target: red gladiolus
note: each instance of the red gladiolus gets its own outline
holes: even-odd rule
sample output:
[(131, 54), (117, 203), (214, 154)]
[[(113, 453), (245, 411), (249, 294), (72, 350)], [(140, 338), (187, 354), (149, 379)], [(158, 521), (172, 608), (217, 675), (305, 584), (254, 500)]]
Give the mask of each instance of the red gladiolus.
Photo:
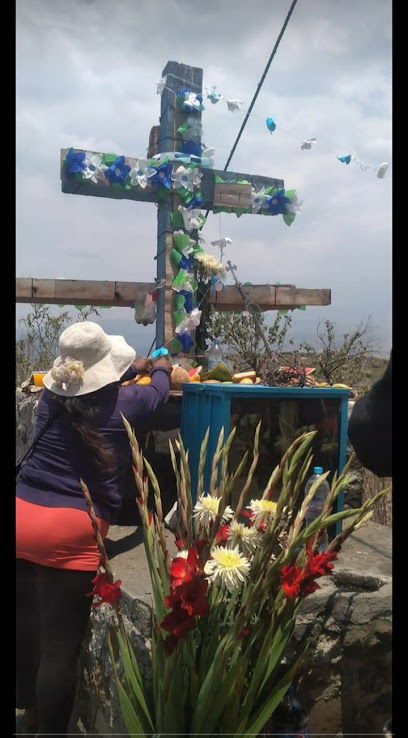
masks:
[(324, 551), (314, 554), (311, 548), (307, 548), (307, 553), (308, 561), (306, 569), (306, 573), (316, 578), (323, 576), (329, 575), (334, 567), (331, 561), (338, 559), (336, 551)]
[(299, 596), (301, 583), (305, 575), (302, 572), (301, 567), (297, 567), (293, 562), (286, 566), (282, 567), (281, 572), (281, 579), (282, 587), (287, 598), (295, 598)]
[(240, 632), (237, 637), (238, 640), (240, 640), (247, 636), (249, 633), (249, 629), (247, 628), (243, 628)]
[(219, 528), (215, 537), (216, 542), (226, 542), (228, 539), (228, 535), (229, 523), (227, 523)]
[(181, 601), (181, 608), (186, 610), (189, 616), (200, 616), (204, 614), (209, 610), (209, 606), (206, 600), (206, 596), (208, 587), (208, 581), (201, 579), (195, 579), (180, 585), (177, 589), (177, 593)]
[(185, 543), (185, 539), (183, 538), (178, 538), (176, 535), (175, 540), (175, 544), (178, 550), (180, 551), (184, 549)]
[(152, 525), (153, 517), (153, 513), (151, 512), (149, 513), (148, 514), (148, 523), (150, 527)]
[(121, 599), (121, 580), (117, 580), (114, 584), (107, 582), (107, 576), (105, 572), (101, 572), (91, 581), (94, 586), (93, 591), (87, 595), (90, 596), (95, 596), (100, 598), (100, 601), (95, 604), (96, 608), (105, 603), (107, 603), (113, 606)]
[(198, 552), (196, 548), (190, 547), (187, 558), (177, 557), (171, 562), (170, 569), (170, 573), (172, 580), (172, 587), (176, 587), (185, 582), (192, 580), (197, 572), (197, 566)]
[(185, 609), (179, 608), (175, 608), (172, 612), (165, 616), (165, 617), (161, 623), (161, 627), (177, 638), (181, 638), (189, 631), (195, 629), (195, 619), (189, 615)]
[(167, 656), (171, 655), (173, 652), (178, 642), (178, 638), (172, 635), (169, 635), (164, 641), (164, 646), (165, 652)]
[(208, 544), (209, 540), (208, 538), (195, 538), (194, 541), (195, 545), (199, 554), (200, 554), (204, 547)]
[(302, 582), (302, 594), (305, 596), (311, 594), (317, 590), (321, 587), (316, 583), (314, 579), (310, 578), (305, 578)]

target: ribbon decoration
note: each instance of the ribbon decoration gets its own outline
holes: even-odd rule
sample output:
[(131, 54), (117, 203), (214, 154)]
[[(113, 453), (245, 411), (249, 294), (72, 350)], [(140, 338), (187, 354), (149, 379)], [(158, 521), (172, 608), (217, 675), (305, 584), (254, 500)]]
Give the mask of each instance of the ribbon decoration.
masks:
[(201, 319), (202, 311), (195, 307), (180, 323), (176, 328), (176, 334), (182, 333), (186, 331), (191, 331), (198, 327), (200, 323)]
[(167, 356), (169, 352), (168, 353), (168, 349), (164, 347), (161, 347), (152, 352), (152, 358), (157, 358), (160, 356)]

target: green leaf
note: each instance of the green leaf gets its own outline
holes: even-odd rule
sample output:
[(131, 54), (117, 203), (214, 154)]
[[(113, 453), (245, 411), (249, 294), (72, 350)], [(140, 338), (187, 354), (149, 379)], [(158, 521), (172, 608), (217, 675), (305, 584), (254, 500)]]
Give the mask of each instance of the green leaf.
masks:
[(131, 656), (133, 649), (129, 642), (125, 641), (120, 632), (116, 632), (121, 656), (124, 668), (126, 679), (127, 679), (135, 697), (138, 703), (141, 707), (148, 723), (153, 731), (154, 728), (145, 696), (142, 689), (142, 680), (136, 658), (132, 659)]
[(108, 636), (108, 646), (117, 689), (121, 708), (121, 712), (129, 735), (137, 735), (145, 738), (146, 734), (143, 729), (141, 722), (133, 705), (119, 679), (117, 672), (110, 636)]
[[(295, 663), (281, 679), (278, 683), (274, 690), (270, 693), (265, 701), (257, 711), (250, 723), (246, 728), (246, 732), (242, 734), (244, 736), (251, 736), (258, 735), (264, 726), (284, 697), (292, 682), (294, 676), (307, 648), (307, 645)], [(241, 731), (237, 734), (241, 735)]]

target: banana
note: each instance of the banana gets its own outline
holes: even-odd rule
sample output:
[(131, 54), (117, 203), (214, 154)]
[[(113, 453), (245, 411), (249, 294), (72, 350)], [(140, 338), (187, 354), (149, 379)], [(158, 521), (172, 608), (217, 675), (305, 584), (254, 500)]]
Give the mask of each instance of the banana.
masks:
[(340, 383), (336, 383), (332, 385), (334, 389), (335, 388), (342, 388), (347, 389), (351, 391), (353, 389), (345, 384)]

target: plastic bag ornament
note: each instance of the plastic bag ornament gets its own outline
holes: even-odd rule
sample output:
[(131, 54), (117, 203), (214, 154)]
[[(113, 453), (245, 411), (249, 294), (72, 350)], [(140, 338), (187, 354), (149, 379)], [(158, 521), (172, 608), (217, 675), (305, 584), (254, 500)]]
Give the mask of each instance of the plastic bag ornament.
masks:
[(388, 163), (384, 162), (382, 163), (381, 163), (379, 168), (377, 172), (377, 177), (380, 178), (384, 178), (386, 173), (388, 169)]
[(275, 120), (271, 117), (268, 117), (266, 120), (266, 124), (269, 131), (272, 133), (274, 132), (276, 128), (276, 124)]
[(157, 90), (157, 94), (163, 95), (162, 94), (165, 88), (167, 80), (167, 76), (165, 76), (156, 81)]
[(316, 142), (316, 138), (314, 137), (312, 138), (306, 139), (302, 141), (301, 146), (301, 150), (310, 150), (312, 147)]
[(134, 305), (134, 318), (136, 323), (146, 326), (155, 322), (156, 318), (156, 301), (148, 297), (148, 293), (137, 293)]
[(337, 159), (342, 163), (346, 163), (344, 164), (349, 165), (353, 157), (349, 154), (350, 155), (342, 155), (337, 157)]
[(236, 99), (229, 99), (225, 101), (227, 102), (226, 103), (229, 111), (232, 112), (238, 111), (243, 105), (244, 104), (242, 100)]
[(211, 101), (212, 105), (218, 103), (221, 98), (222, 100), (220, 93), (216, 93), (216, 86), (208, 87), (206, 85), (205, 90), (207, 98)]
[(148, 168), (148, 164), (147, 160), (139, 159), (129, 159), (128, 161), (131, 166), (131, 169), (129, 173), (130, 181), (131, 186), (139, 186), (144, 189), (147, 185)]

